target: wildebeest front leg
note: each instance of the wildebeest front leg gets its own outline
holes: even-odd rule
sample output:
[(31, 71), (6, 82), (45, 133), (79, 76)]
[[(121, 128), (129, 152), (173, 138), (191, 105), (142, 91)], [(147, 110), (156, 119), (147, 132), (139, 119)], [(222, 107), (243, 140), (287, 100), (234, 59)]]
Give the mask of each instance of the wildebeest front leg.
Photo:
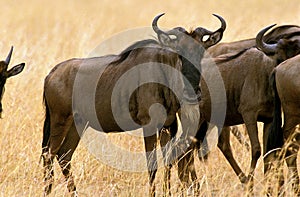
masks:
[(223, 127), (218, 140), (218, 147), (222, 152), (225, 157), (232, 167), (236, 174), (239, 178), (242, 184), (243, 183), (247, 183), (248, 181), (248, 179), (242, 171), (234, 158), (232, 152), (230, 144), (230, 127)]
[(188, 163), (190, 159), (191, 155), (190, 152), (188, 152), (186, 153), (180, 158), (179, 157), (178, 166), (178, 176), (184, 189), (187, 189), (189, 185), (189, 171), (188, 167), (189, 163)]
[(252, 153), (249, 175), (248, 174), (249, 184), (249, 191), (252, 192), (253, 190), (253, 185), (254, 173), (256, 166), (258, 160), (261, 154), (261, 149), (258, 137), (258, 131), (256, 119), (251, 120), (251, 118), (245, 117), (243, 117), (247, 130), (250, 139), (251, 145), (251, 153)]
[[(194, 162), (194, 147), (191, 147), (185, 154), (178, 162), (178, 176), (182, 184), (184, 189), (188, 188), (188, 195), (192, 195), (193, 193), (197, 193), (200, 187), (200, 185), (195, 181), (197, 181), (197, 177)], [(191, 175), (192, 185), (191, 183), (189, 177), (190, 179), (189, 175)]]
[(156, 128), (152, 127), (145, 127), (144, 129), (143, 127), (144, 139), (146, 154), (147, 164), (149, 176), (150, 192), (150, 196), (155, 196), (155, 186), (154, 181), (157, 170), (157, 157), (156, 153), (157, 139), (157, 133), (152, 131), (156, 131)]
[(162, 151), (164, 162), (164, 168), (165, 166), (164, 174), (163, 193), (164, 196), (171, 196), (170, 185), (170, 181), (171, 169), (172, 165), (169, 160), (167, 155), (172, 153), (169, 151), (173, 151), (168, 147), (170, 146), (167, 146), (168, 142), (170, 142), (171, 138), (171, 134), (169, 130), (165, 129), (162, 129), (160, 133), (160, 143)]

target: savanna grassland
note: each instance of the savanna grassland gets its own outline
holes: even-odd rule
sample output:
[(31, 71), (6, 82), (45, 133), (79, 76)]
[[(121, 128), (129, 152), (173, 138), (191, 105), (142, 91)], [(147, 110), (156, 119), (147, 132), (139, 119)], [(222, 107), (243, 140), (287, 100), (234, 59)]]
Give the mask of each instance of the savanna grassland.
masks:
[[(300, 5), (298, 0), (283, 1), (275, 0), (264, 1), (260, 0), (246, 1), (231, 0), (223, 1), (212, 0), (168, 1), (141, 1), (133, 0), (117, 1), (99, 0), (73, 1), (69, 0), (65, 1), (30, 0), (26, 1), (1, 1), (0, 24), (0, 58), (4, 59), (12, 44), (15, 50), (12, 57), (11, 66), (25, 61), (26, 65), (22, 73), (7, 81), (3, 102), (4, 113), (0, 123), (0, 196), (41, 196), (43, 191), (42, 168), (40, 160), (44, 111), (42, 102), (43, 82), (46, 75), (56, 64), (64, 60), (75, 57), (85, 57), (103, 41), (120, 32), (140, 27), (145, 27), (150, 25), (154, 16), (163, 12), (167, 14), (159, 21), (160, 26), (168, 28), (180, 26), (190, 29), (199, 26), (213, 30), (219, 27), (219, 21), (211, 14), (216, 13), (224, 17), (227, 22), (227, 28), (222, 41), (231, 41), (254, 37), (260, 29), (271, 24), (300, 24)], [(144, 196), (148, 194), (148, 172), (128, 172), (116, 169), (107, 165), (88, 152), (86, 144), (80, 143), (73, 157), (73, 172), (80, 196)], [(245, 196), (246, 192), (223, 156), (218, 149), (214, 147), (207, 162), (203, 164), (196, 158), (196, 168), (201, 188), (200, 195), (205, 196)], [(144, 147), (142, 138), (126, 134), (111, 134), (107, 137), (117, 145), (134, 152), (143, 152)], [(234, 154), (243, 170), (247, 173), (249, 169), (250, 155), (246, 148), (232, 139)], [(60, 168), (55, 163), (55, 181), (53, 191), (50, 196), (69, 196)], [(255, 196), (263, 196), (264, 187), (263, 164), (261, 158), (257, 165), (255, 180)], [(171, 184), (171, 193), (178, 197), (180, 183), (174, 167), (172, 171)], [(160, 168), (157, 175), (156, 184), (158, 195), (162, 193), (163, 168)], [(120, 155), (111, 153), (112, 159), (117, 162)]]

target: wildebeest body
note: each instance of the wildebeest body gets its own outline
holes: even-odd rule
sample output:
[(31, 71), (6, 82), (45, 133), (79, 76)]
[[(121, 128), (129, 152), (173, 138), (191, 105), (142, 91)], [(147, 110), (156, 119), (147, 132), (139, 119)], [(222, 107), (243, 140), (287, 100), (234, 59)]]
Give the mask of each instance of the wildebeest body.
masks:
[[(44, 124), (43, 151), (46, 187), (45, 194), (50, 194), (53, 180), (53, 159), (57, 156), (67, 182), (69, 191), (75, 192), (76, 188), (70, 170), (70, 161), (80, 139), (81, 132), (88, 126), (104, 132), (121, 132), (138, 128), (143, 128), (150, 187), (150, 194), (154, 195), (155, 188), (153, 183), (157, 169), (156, 150), (156, 137), (157, 129), (170, 126), (175, 122), (176, 114), (180, 106), (179, 101), (185, 103), (185, 107), (181, 110), (187, 124), (182, 124), (188, 131), (195, 130), (198, 124), (199, 110), (197, 103), (200, 75), (200, 64), (204, 51), (202, 44), (207, 47), (220, 41), (226, 26), (224, 19), (216, 15), (222, 23), (221, 28), (214, 32), (198, 27), (194, 31), (188, 32), (182, 28), (175, 28), (165, 33), (157, 27), (157, 22), (162, 14), (153, 19), (152, 27), (157, 34), (159, 42), (152, 40), (145, 40), (137, 42), (126, 49), (119, 55), (80, 59), (72, 59), (59, 64), (53, 69), (45, 79), (44, 98), (46, 109), (46, 116)], [(209, 39), (202, 42), (202, 37), (209, 34)], [(175, 35), (176, 39), (171, 39), (170, 35)], [(191, 130), (192, 123), (195, 128)], [(195, 109), (192, 114), (191, 109)], [(191, 138), (186, 138), (188, 142)], [(194, 53), (187, 52), (192, 50)]]
[[(275, 95), (274, 102), (277, 103), (274, 107), (275, 110), (274, 117), (269, 137), (267, 146), (267, 150), (273, 153), (273, 149), (282, 148), (280, 158), (284, 158), (288, 166), (289, 170), (290, 181), (294, 190), (295, 194), (299, 195), (299, 177), (297, 167), (297, 154), (299, 150), (299, 146), (300, 138), (299, 131), (297, 131), (296, 127), (300, 122), (300, 106), (299, 102), (300, 88), (300, 81), (299, 77), (300, 67), (300, 54), (283, 62), (274, 69), (272, 77), (272, 81)], [(280, 182), (279, 186), (283, 186), (284, 180), (281, 173), (280, 178)], [(283, 123), (283, 127), (281, 127), (282, 119), (282, 110), (284, 115)], [(267, 169), (271, 167), (271, 165), (266, 165)], [(282, 174), (282, 169), (278, 169), (279, 170)]]

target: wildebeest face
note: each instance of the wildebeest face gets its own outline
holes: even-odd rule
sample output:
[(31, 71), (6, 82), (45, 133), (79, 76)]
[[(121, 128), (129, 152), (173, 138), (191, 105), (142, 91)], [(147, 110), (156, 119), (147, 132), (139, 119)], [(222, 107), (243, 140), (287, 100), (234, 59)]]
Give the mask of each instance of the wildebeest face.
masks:
[[(224, 19), (218, 15), (214, 14), (221, 22), (221, 27), (217, 31), (213, 32), (201, 27), (198, 27), (194, 30), (188, 33), (184, 28), (180, 27), (175, 28), (169, 31), (165, 32), (159, 29), (157, 25), (157, 20), (165, 14), (160, 14), (154, 18), (152, 25), (153, 29), (157, 34), (159, 41), (165, 46), (171, 47), (181, 54), (186, 55), (183, 53), (196, 53), (197, 55), (198, 48), (202, 48), (201, 51), (203, 51), (211, 46), (215, 45), (217, 43), (222, 39), (223, 33), (226, 28), (226, 23)], [(207, 40), (202, 39), (206, 36), (208, 36)]]
[[(213, 32), (205, 29), (206, 28), (199, 27), (194, 30), (188, 33), (184, 28), (180, 27), (175, 28), (166, 32), (158, 28), (157, 23), (160, 17), (165, 14), (160, 14), (154, 18), (152, 23), (152, 27), (158, 37), (158, 39), (162, 45), (171, 48), (178, 54), (180, 58), (182, 63), (182, 67), (181, 71), (184, 76), (187, 80), (184, 80), (184, 97), (188, 100), (193, 102), (197, 102), (195, 97), (191, 96), (196, 94), (199, 99), (199, 84), (201, 76), (201, 65), (200, 63), (206, 49), (220, 41), (226, 28), (226, 23), (224, 19), (218, 15), (214, 15), (221, 21), (221, 27), (217, 31)], [(208, 35), (208, 39), (204, 40), (203, 37)]]
[(0, 117), (3, 110), (2, 105), (2, 98), (4, 93), (6, 80), (10, 77), (14, 76), (20, 73), (23, 69), (25, 65), (25, 63), (23, 63), (19, 64), (8, 70), (7, 71), (8, 67), (10, 61), (13, 49), (13, 47), (12, 47), (5, 61), (0, 61)]

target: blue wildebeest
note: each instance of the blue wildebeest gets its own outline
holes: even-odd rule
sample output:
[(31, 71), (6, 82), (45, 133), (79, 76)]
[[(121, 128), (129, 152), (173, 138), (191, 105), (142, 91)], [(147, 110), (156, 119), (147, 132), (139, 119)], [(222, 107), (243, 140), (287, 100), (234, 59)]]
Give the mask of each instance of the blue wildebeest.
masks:
[[(222, 54), (224, 59), (231, 57), (233, 59), (236, 54), (237, 57), (243, 53), (247, 50), (256, 46), (256, 37), (251, 39), (244, 40), (228, 43), (220, 43), (207, 49), (206, 56), (208, 58), (221, 58)], [(263, 41), (269, 44), (275, 43), (282, 39), (294, 40), (299, 38), (300, 34), (300, 27), (295, 25), (282, 25), (284, 26), (279, 26), (273, 29), (262, 38)], [(237, 174), (241, 173), (239, 166), (236, 163), (232, 155), (230, 144), (230, 132), (232, 131), (236, 132), (234, 133), (240, 141), (239, 135), (241, 133), (233, 130), (237, 128), (230, 126), (231, 127), (224, 126), (220, 135), (219, 139), (218, 146), (225, 156), (229, 162), (235, 170)], [(180, 160), (178, 170), (178, 174), (180, 178), (184, 184), (189, 184), (187, 180), (189, 180), (189, 172), (191, 175), (192, 181), (195, 181), (197, 178), (194, 165), (193, 164), (193, 152), (186, 153), (186, 157)], [(196, 136), (197, 141), (195, 145), (195, 149), (199, 149), (200, 145), (199, 142), (202, 143), (206, 133), (207, 125), (203, 123), (201, 128), (198, 132)], [(170, 135), (162, 132), (161, 141), (165, 144), (170, 139)], [(170, 177), (170, 166), (165, 170), (165, 174)], [(247, 179), (242, 173), (241, 182), (247, 182)], [(248, 59), (243, 56), (243, 62), (246, 58), (247, 62), (245, 63), (250, 65), (250, 64)], [(203, 59), (203, 64), (209, 60)], [(166, 178), (165, 184), (170, 182)], [(178, 128), (174, 125), (173, 128), (175, 130)], [(200, 155), (204, 155), (202, 153), (198, 155), (201, 161)], [(262, 65), (264, 65), (263, 60), (261, 58)], [(206, 154), (204, 158), (208, 157)], [(226, 63), (230, 65), (230, 62)], [(174, 134), (176, 132), (170, 132)], [(236, 63), (238, 60), (235, 60)], [(199, 151), (199, 153), (203, 151)]]
[[(296, 129), (296, 127), (300, 122), (300, 105), (299, 101), (300, 89), (300, 82), (299, 78), (300, 68), (300, 55), (299, 55), (285, 61), (279, 65), (275, 68), (272, 74), (271, 82), (273, 83), (274, 93), (274, 117), (267, 145), (267, 151), (271, 151), (277, 148), (282, 148), (283, 143), (284, 144), (283, 148), (280, 154), (280, 159), (284, 158), (288, 166), (290, 178), (294, 192), (298, 196), (300, 195), (299, 184), (299, 177), (297, 167), (297, 155), (299, 148), (300, 139), (299, 130)], [(281, 109), (283, 110), (284, 120), (283, 128), (281, 128), (282, 119), (281, 118)], [(283, 182), (282, 175), (280, 175), (280, 182), (279, 186), (282, 186)], [(268, 170), (272, 167), (268, 164), (267, 166)], [(283, 169), (279, 169), (280, 172)]]
[[(193, 103), (198, 103), (197, 99), (200, 77), (200, 64), (205, 48), (220, 41), (223, 34), (225, 22), (221, 17), (217, 16), (222, 22), (222, 26), (217, 31), (212, 32), (200, 27), (190, 32), (182, 28), (176, 28), (165, 32), (158, 28), (157, 22), (161, 15), (154, 18), (152, 26), (158, 37), (159, 42), (153, 39), (138, 41), (130, 46), (118, 55), (110, 55), (92, 58), (72, 59), (63, 62), (54, 67), (45, 79), (44, 88), (44, 99), (46, 114), (44, 123), (42, 149), (42, 157), (44, 161), (45, 194), (50, 194), (53, 182), (53, 160), (57, 157), (67, 182), (67, 188), (76, 195), (76, 189), (70, 169), (70, 162), (73, 154), (78, 144), (83, 130), (88, 126), (105, 133), (114, 132), (122, 132), (139, 128), (143, 128), (150, 187), (150, 194), (155, 195), (154, 179), (157, 170), (156, 147), (156, 131), (162, 127), (169, 127), (174, 121), (181, 102), (186, 103), (196, 109), (194, 115), (184, 108), (182, 114), (187, 113), (187, 122), (198, 124), (197, 119), (199, 107)], [(115, 90), (118, 81), (125, 73), (135, 69), (139, 71), (131, 78), (124, 82), (122, 88)], [(151, 79), (153, 83), (140, 84), (140, 86), (132, 91), (132, 86), (145, 78)], [(163, 69), (160, 64), (166, 65), (174, 70), (179, 71), (174, 73)], [(202, 42), (202, 37), (208, 35), (210, 38)], [(118, 95), (117, 100), (113, 100), (114, 92)], [(163, 107), (152, 108), (155, 103)], [(179, 92), (174, 93), (170, 86)], [(184, 128), (189, 129), (190, 125), (186, 124)], [(162, 81), (170, 87), (164, 86)], [(146, 66), (150, 64), (151, 69)], [(187, 79), (183, 81), (183, 76)], [(78, 81), (78, 77), (82, 79)]]
[(8, 71), (8, 66), (10, 62), (13, 50), (13, 47), (11, 47), (11, 49), (5, 61), (1, 61), (0, 64), (0, 118), (3, 110), (2, 105), (2, 97), (4, 93), (6, 80), (9, 78), (18, 74), (24, 69), (25, 63), (23, 63), (16, 65), (10, 69)]
[[(232, 55), (214, 58), (214, 61), (206, 60), (202, 63), (202, 74), (213, 80), (215, 73), (210, 71), (210, 67), (211, 63), (216, 63), (223, 78), (227, 97), (227, 103), (220, 103), (219, 105), (227, 105), (225, 121), (224, 125), (216, 125), (219, 129), (220, 134), (220, 138), (218, 142), (218, 146), (223, 153), (242, 183), (249, 183), (249, 189), (252, 190), (253, 184), (253, 176), (257, 161), (261, 154), (261, 150), (258, 137), (257, 121), (264, 123), (264, 142), (263, 153), (266, 154), (266, 142), (270, 126), (272, 122), (272, 118), (273, 112), (272, 108), (274, 104), (273, 99), (272, 89), (269, 82), (269, 78), (274, 67), (283, 61), (300, 53), (299, 41), (297, 38), (293, 39), (281, 39), (277, 42), (272, 44), (265, 43), (262, 39), (265, 32), (273, 26), (269, 26), (258, 33), (256, 40), (258, 49), (253, 47)], [(228, 132), (221, 131), (223, 126), (227, 127), (234, 125), (242, 124), (243, 122), (246, 126), (251, 143), (252, 158), (251, 162), (249, 175), (246, 177), (233, 157), (229, 142), (229, 137)], [(210, 121), (211, 113), (211, 100), (209, 91), (205, 81), (201, 78), (201, 102), (200, 100), (201, 122), (205, 123)], [(206, 127), (200, 126), (200, 133), (206, 132)], [(188, 178), (188, 176), (181, 176), (184, 178)], [(188, 182), (188, 180), (181, 180), (184, 182)], [(184, 160), (179, 161), (184, 163)]]

